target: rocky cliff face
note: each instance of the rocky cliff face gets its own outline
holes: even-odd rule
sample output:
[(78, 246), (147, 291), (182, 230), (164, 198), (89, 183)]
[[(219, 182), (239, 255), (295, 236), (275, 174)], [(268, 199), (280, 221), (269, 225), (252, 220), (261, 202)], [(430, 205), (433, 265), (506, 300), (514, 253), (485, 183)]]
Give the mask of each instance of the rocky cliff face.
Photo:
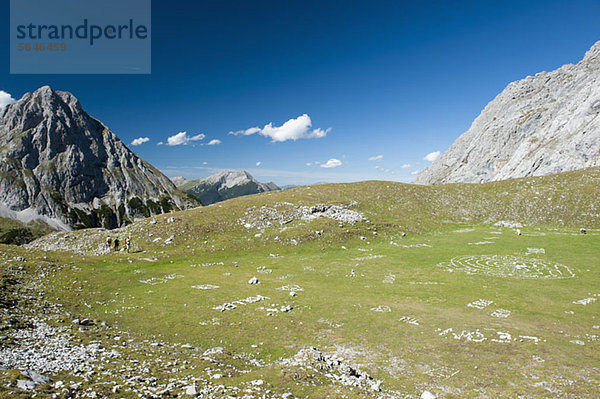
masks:
[(432, 184), (458, 182), (482, 182), (529, 176), (538, 176), (600, 165), (600, 42), (597, 42), (576, 65), (569, 64), (551, 72), (542, 72), (510, 84), (493, 101), (489, 103), (467, 131), (457, 139), (450, 149), (417, 176), (415, 183)]
[(198, 205), (197, 201), (178, 190), (169, 179), (126, 147), (115, 134), (99, 121), (88, 115), (74, 96), (68, 92), (54, 91), (46, 85), (33, 93), (26, 93), (19, 101), (0, 109), (0, 216), (32, 220), (40, 217), (56, 227), (88, 227), (103, 226), (109, 228), (120, 226), (135, 218)]
[(200, 200), (202, 204), (206, 205), (232, 198), (269, 191), (280, 190), (274, 183), (261, 183), (255, 179), (247, 171), (223, 171), (208, 177), (189, 181), (183, 181), (180, 177), (174, 178), (180, 190), (184, 191)]

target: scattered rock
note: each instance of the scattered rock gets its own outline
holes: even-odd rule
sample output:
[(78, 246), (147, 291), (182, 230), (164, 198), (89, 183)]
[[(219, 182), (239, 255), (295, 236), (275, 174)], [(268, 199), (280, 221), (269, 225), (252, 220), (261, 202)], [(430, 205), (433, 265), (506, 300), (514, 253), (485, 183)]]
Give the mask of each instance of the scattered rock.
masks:
[(423, 391), (420, 397), (422, 399), (436, 399), (436, 396), (432, 393), (428, 391)]
[(371, 308), (371, 311), (380, 312), (391, 312), (391, 308), (389, 306), (385, 305), (379, 305), (379, 306)]
[(500, 227), (515, 228), (522, 228), (523, 226), (522, 224), (518, 222), (508, 221), (499, 221), (495, 223), (494, 222), (494, 226)]
[[(262, 229), (270, 227), (274, 225), (284, 225), (296, 220), (312, 220), (321, 217), (326, 217), (340, 222), (341, 224), (346, 223), (353, 224), (364, 220), (363, 214), (349, 209), (357, 203), (353, 202), (349, 205), (345, 206), (332, 205), (328, 204), (320, 204), (312, 206), (299, 206), (285, 202), (276, 204), (273, 207), (263, 206), (259, 208), (255, 207), (248, 208), (244, 217), (238, 220), (239, 224), (248, 229), (254, 228), (258, 229)], [(323, 231), (315, 231), (317, 236), (323, 235)]]
[(203, 290), (219, 289), (220, 287), (216, 285), (208, 284), (204, 284), (202, 285), (197, 285), (191, 286), (191, 288)]
[(27, 380), (17, 380), (17, 387), (23, 390), (34, 390), (36, 385), (33, 381)]
[(27, 370), (22, 372), (22, 375), (30, 379), (35, 385), (40, 385), (47, 384), (52, 381), (51, 380), (51, 379), (43, 375), (31, 370)]
[(339, 382), (344, 385), (358, 387), (378, 392), (381, 388), (382, 381), (373, 379), (369, 374), (347, 364), (344, 360), (333, 355), (328, 355), (316, 348), (313, 347), (305, 349), (301, 349), (293, 358), (282, 360), (281, 365), (306, 367), (313, 371), (320, 370), (327, 377)]
[(279, 290), (286, 291), (290, 291), (295, 292), (304, 291), (303, 288), (298, 285), (294, 284), (289, 284), (291, 285), (286, 285), (279, 288), (277, 289)]
[(190, 385), (185, 387), (184, 386), (185, 393), (186, 395), (195, 396), (197, 395), (196, 385)]

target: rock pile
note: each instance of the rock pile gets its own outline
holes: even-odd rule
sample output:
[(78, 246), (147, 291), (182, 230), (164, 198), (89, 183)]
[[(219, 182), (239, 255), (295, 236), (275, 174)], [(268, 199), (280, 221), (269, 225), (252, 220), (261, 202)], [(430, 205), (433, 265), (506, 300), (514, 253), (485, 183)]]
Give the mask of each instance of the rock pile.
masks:
[(41, 373), (55, 373), (66, 370), (71, 371), (75, 374), (84, 374), (94, 369), (92, 364), (96, 359), (98, 354), (106, 352), (100, 345), (93, 344), (87, 345), (71, 345), (70, 337), (65, 328), (53, 327), (35, 317), (22, 316), (30, 328), (14, 330), (10, 332), (10, 338), (18, 344), (14, 346), (4, 346), (0, 351), (0, 369), (6, 369), (13, 368), (25, 370), (31, 370)]
[(517, 228), (523, 228), (523, 226), (521, 223), (512, 221), (506, 221), (502, 220), (495, 223), (494, 222), (494, 226), (498, 227)]
[(278, 203), (273, 206), (251, 207), (245, 212), (245, 216), (237, 221), (247, 229), (263, 229), (268, 227), (287, 224), (295, 220), (305, 220), (309, 221), (321, 217), (326, 217), (344, 223), (352, 224), (363, 221), (365, 219), (362, 213), (348, 209), (357, 204), (353, 202), (350, 205), (344, 206), (325, 204), (320, 204), (312, 206), (299, 206), (289, 203)]
[(328, 377), (346, 386), (352, 386), (373, 391), (380, 391), (381, 387), (382, 381), (373, 379), (369, 374), (349, 365), (342, 359), (334, 355), (328, 355), (313, 346), (300, 351), (290, 359), (286, 359), (281, 362), (282, 365), (289, 366), (312, 368), (324, 373)]

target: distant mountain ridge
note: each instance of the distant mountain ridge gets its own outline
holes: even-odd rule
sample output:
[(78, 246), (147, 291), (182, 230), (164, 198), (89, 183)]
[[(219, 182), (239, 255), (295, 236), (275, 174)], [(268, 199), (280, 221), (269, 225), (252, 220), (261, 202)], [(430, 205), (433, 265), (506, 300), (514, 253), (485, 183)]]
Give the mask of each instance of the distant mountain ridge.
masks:
[(415, 183), (428, 184), (463, 182), (475, 183), (530, 176), (538, 176), (591, 167), (600, 165), (600, 40), (591, 48), (577, 65), (567, 64), (552, 72), (542, 72), (510, 84), (492, 101), (485, 108), (475, 120), (467, 132), (461, 135), (447, 151), (417, 176)]
[(30, 220), (41, 219), (54, 226), (62, 228), (96, 227), (101, 226), (109, 228), (121, 226), (136, 218), (167, 212), (172, 209), (182, 209), (200, 205), (195, 199), (178, 190), (170, 180), (154, 167), (140, 158), (122, 143), (120, 139), (106, 126), (86, 113), (75, 96), (67, 92), (51, 90), (47, 85), (31, 93), (27, 93), (18, 101), (0, 109), (0, 216)]
[(264, 192), (280, 190), (278, 186), (271, 182), (267, 183), (262, 183), (258, 181), (247, 172), (230, 170), (219, 172), (206, 178), (202, 178), (194, 180), (187, 180), (180, 176), (171, 178), (175, 185), (181, 190), (198, 199), (203, 205), (207, 205), (236, 197)]

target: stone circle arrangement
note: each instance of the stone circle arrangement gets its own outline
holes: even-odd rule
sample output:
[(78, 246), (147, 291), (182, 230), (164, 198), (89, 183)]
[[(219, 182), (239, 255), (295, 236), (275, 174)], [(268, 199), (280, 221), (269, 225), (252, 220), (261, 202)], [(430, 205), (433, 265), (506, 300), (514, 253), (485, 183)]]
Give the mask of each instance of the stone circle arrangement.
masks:
[(442, 262), (437, 265), (444, 268), (448, 271), (461, 271), (471, 275), (488, 275), (498, 277), (533, 279), (558, 279), (571, 278), (575, 276), (573, 272), (568, 266), (539, 259), (528, 258), (509, 255), (465, 255), (454, 257), (448, 262)]

